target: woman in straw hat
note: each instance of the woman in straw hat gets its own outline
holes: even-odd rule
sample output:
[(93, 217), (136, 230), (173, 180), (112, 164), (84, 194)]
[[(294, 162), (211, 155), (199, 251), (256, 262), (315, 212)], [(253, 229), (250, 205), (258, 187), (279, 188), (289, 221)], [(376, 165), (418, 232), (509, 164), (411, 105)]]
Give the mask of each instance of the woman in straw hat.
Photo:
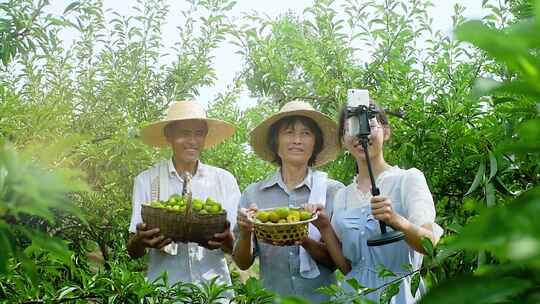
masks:
[(293, 101), (284, 105), (282, 109), (258, 125), (250, 134), (250, 143), (255, 153), (260, 157), (278, 166), (276, 173), (272, 177), (248, 186), (241, 197), (235, 232), (238, 238), (233, 251), (233, 259), (242, 270), (251, 267), (256, 255), (260, 260), (260, 276), (264, 287), (281, 295), (296, 295), (305, 297), (315, 304), (329, 299), (315, 290), (320, 287), (335, 283), (333, 271), (334, 264), (317, 235), (317, 231), (310, 231), (309, 238), (294, 246), (276, 246), (258, 241), (253, 232), (252, 217), (257, 208), (300, 207), (309, 202), (332, 206), (334, 195), (338, 189), (343, 188), (343, 184), (328, 178), (325, 173), (311, 169), (320, 166), (334, 159), (338, 150), (335, 139), (336, 125), (331, 118), (315, 110), (307, 103), (300, 101)]
[[(218, 282), (230, 285), (229, 271), (223, 252), (231, 252), (233, 244), (233, 236), (229, 229), (230, 223), (234, 223), (240, 192), (236, 181), (232, 174), (225, 170), (204, 164), (199, 159), (202, 150), (218, 144), (234, 134), (235, 128), (230, 124), (219, 120), (207, 118), (206, 113), (200, 104), (194, 101), (174, 102), (169, 108), (165, 119), (151, 124), (142, 130), (142, 139), (146, 144), (156, 147), (171, 147), (173, 151), (172, 158), (160, 162), (137, 176), (134, 182), (132, 215), (129, 230), (131, 234), (128, 245), (129, 255), (136, 258), (145, 255), (146, 249), (150, 248), (149, 264), (147, 278), (152, 281), (159, 277), (164, 272), (168, 272), (168, 283), (173, 284), (177, 282), (198, 282), (207, 280), (214, 276), (218, 276)], [(141, 204), (158, 199), (166, 200), (173, 194), (182, 193), (183, 181), (182, 176), (187, 172), (192, 176), (191, 187), (193, 197), (204, 200), (209, 197), (220, 203), (227, 212), (229, 224), (224, 229), (223, 233), (218, 233), (207, 244), (181, 243), (176, 244), (159, 233), (159, 228), (148, 230), (141, 217)]]

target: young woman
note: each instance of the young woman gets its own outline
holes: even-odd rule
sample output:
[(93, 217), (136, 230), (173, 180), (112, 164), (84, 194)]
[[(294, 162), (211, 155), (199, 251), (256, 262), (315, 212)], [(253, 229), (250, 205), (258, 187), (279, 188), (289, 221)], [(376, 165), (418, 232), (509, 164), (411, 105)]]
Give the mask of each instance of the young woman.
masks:
[[(433, 243), (437, 243), (443, 231), (435, 222), (435, 210), (433, 200), (425, 178), (422, 172), (415, 168), (405, 170), (396, 166), (392, 166), (385, 161), (383, 151), (384, 143), (390, 138), (391, 128), (383, 109), (375, 105), (379, 113), (370, 121), (371, 133), (369, 140), (368, 150), (374, 176), (381, 195), (372, 197), (371, 192), (371, 184), (364, 151), (357, 138), (347, 135), (345, 109), (341, 111), (339, 122), (338, 133), (342, 146), (355, 158), (358, 172), (352, 183), (337, 192), (331, 219), (321, 206), (308, 205), (313, 210), (318, 210), (320, 214), (315, 224), (320, 231), (329, 251), (338, 268), (345, 274), (347, 279), (354, 278), (365, 287), (376, 288), (397, 278), (395, 277), (379, 278), (377, 270), (381, 264), (399, 277), (409, 272), (402, 265), (411, 265), (414, 270), (421, 268), (423, 254), (421, 242), (422, 237), (429, 238)], [(367, 246), (367, 240), (381, 234), (377, 220), (386, 223), (389, 231), (396, 230), (403, 232), (405, 236), (404, 240), (382, 246), (372, 247)], [(402, 281), (399, 292), (390, 303), (413, 303), (418, 300), (424, 291), (424, 285), (421, 280), (418, 293), (411, 294), (411, 276)], [(383, 288), (366, 295), (370, 299), (378, 301)]]

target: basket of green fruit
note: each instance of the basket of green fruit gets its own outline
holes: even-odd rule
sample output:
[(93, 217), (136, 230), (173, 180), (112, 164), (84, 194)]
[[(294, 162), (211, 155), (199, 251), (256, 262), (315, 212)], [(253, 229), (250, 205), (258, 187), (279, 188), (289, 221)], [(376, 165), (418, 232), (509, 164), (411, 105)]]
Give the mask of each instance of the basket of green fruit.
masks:
[(254, 224), (254, 228), (257, 239), (279, 246), (288, 246), (292, 245), (308, 236), (308, 227), (309, 223), (317, 218), (317, 215), (302, 209), (283, 207), (278, 208), (260, 209), (255, 215)]
[(142, 205), (142, 217), (144, 221), (150, 229), (159, 228), (161, 233), (165, 236), (172, 239), (177, 242), (191, 242), (204, 243), (213, 238), (213, 234), (223, 232), (225, 228), (227, 218), (227, 214), (220, 204), (209, 197), (204, 201), (196, 198), (190, 199), (190, 195), (184, 196), (174, 194), (166, 201), (155, 201)]

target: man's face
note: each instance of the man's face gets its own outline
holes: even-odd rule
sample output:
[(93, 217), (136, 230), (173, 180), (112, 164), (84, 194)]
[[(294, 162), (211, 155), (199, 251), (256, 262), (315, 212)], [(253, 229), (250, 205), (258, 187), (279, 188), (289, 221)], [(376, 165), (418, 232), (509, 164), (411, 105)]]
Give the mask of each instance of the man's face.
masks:
[(176, 159), (188, 163), (194, 162), (198, 160), (203, 149), (207, 133), (207, 126), (204, 121), (196, 120), (187, 120), (175, 122), (173, 126), (169, 127), (166, 135), (167, 139), (173, 150)]

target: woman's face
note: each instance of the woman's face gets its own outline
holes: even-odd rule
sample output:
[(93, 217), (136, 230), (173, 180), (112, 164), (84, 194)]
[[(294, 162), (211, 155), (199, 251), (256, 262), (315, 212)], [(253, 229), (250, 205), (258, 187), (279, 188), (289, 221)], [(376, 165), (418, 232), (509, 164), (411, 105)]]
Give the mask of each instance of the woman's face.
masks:
[[(371, 133), (368, 137), (369, 141), (368, 150), (370, 159), (374, 159), (382, 155), (383, 151), (383, 146), (384, 142), (389, 138), (390, 134), (390, 130), (388, 126), (384, 126), (375, 118), (370, 120)], [(347, 124), (345, 124), (345, 134), (342, 139), (343, 146), (350, 152), (355, 159), (360, 160), (366, 160), (364, 150), (358, 139), (354, 136), (348, 136)]]
[(315, 137), (314, 132), (300, 121), (296, 121), (293, 125), (282, 125), (278, 131), (278, 149), (277, 153), (281, 160), (283, 165), (289, 164), (297, 166), (300, 165), (307, 165), (313, 153), (315, 144)]

